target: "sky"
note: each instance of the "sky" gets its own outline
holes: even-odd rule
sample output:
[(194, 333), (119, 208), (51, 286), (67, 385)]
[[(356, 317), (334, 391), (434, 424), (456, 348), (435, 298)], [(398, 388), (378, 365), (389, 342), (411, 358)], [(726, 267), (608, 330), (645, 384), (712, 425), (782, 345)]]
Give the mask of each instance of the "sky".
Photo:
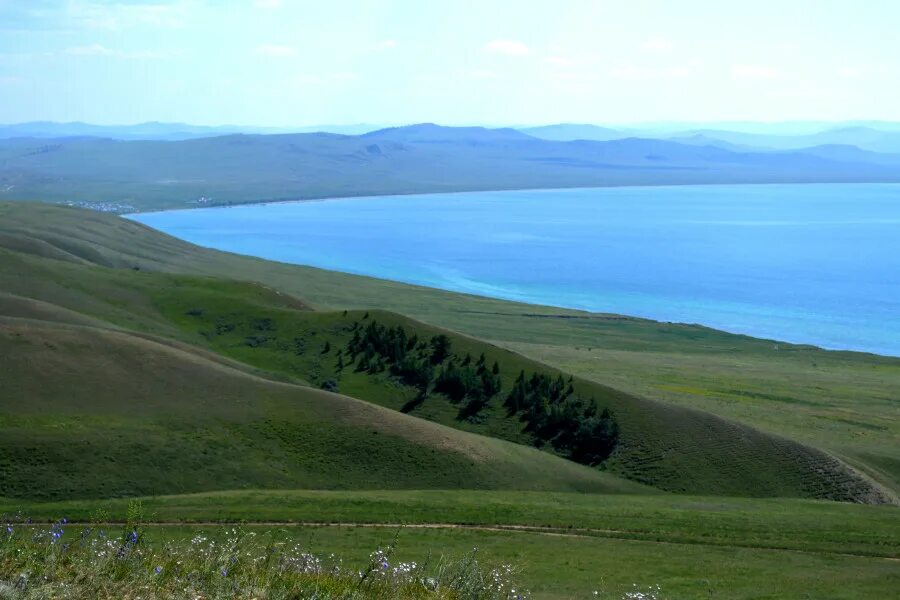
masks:
[(120, 124), (159, 121), (212, 125), (298, 126), (359, 123), (392, 124), (417, 123), (519, 125), (567, 122), (610, 124), (670, 121), (900, 120), (900, 0), (481, 0), (354, 0), (191, 0), (112, 2), (93, 0), (0, 0), (0, 124), (42, 120)]

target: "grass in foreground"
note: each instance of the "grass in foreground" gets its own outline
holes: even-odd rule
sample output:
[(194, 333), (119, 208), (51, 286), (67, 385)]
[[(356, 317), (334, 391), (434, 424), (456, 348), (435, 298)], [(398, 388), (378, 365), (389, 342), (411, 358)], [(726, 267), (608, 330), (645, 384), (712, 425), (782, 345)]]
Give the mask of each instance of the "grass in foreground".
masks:
[[(521, 595), (539, 600), (624, 599), (694, 600), (700, 598), (737, 600), (795, 598), (824, 598), (843, 600), (891, 598), (900, 580), (900, 568), (895, 560), (826, 553), (613, 539), (519, 531), (493, 531), (383, 527), (246, 525), (242, 529), (229, 526), (115, 526), (116, 535), (92, 542), (99, 535), (98, 524), (92, 525), (85, 548), (94, 543), (97, 551), (90, 555), (78, 546), (86, 526), (56, 523), (36, 540), (31, 536), (19, 537), (16, 543), (33, 549), (29, 563), (66, 587), (32, 587), (33, 597), (150, 598), (352, 598), (360, 600), (371, 598), (514, 598)], [(16, 598), (19, 571), (12, 570), (0, 536), (0, 579), (7, 583), (7, 597)], [(70, 545), (65, 551), (52, 542), (52, 530), (66, 529), (60, 541)], [(372, 548), (392, 549), (388, 555), (371, 553)], [(133, 531), (139, 543), (128, 545)]]
[(8, 522), (0, 536), (0, 598), (170, 598), (339, 599), (380, 599), (491, 600), (528, 598), (510, 579), (514, 571), (508, 564), (492, 567), (482, 564), (474, 551), (458, 560), (439, 559), (422, 563), (394, 561), (393, 546), (376, 549), (360, 566), (347, 566), (333, 555), (323, 559), (304, 550), (299, 544), (271, 535), (260, 536), (234, 527), (196, 536), (189, 541), (159, 539), (152, 543), (148, 537), (154, 533), (137, 521), (110, 535), (101, 524), (75, 527), (62, 518), (47, 529)]

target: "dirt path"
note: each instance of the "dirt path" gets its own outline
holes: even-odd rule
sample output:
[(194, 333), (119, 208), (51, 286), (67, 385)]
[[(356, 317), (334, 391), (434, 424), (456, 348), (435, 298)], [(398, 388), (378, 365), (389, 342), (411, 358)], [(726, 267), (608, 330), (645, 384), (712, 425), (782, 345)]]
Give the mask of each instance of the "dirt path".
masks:
[[(697, 540), (673, 540), (650, 539), (645, 532), (616, 529), (586, 528), (563, 528), (509, 524), (412, 523), (368, 522), (267, 521), (241, 522), (218, 521), (154, 521), (144, 523), (152, 526), (175, 527), (222, 527), (239, 525), (243, 527), (333, 527), (360, 528), (409, 529), (448, 529), (493, 532), (514, 532), (568, 538), (610, 539), (648, 543), (675, 545), (696, 545), (727, 548), (764, 550), (833, 556), (878, 559), (900, 562), (900, 557), (873, 554), (819, 550), (808, 550), (756, 544), (738, 544), (720, 543)], [(102, 524), (113, 526), (124, 525), (123, 521), (111, 521)], [(84, 524), (84, 522), (71, 521), (72, 524)]]

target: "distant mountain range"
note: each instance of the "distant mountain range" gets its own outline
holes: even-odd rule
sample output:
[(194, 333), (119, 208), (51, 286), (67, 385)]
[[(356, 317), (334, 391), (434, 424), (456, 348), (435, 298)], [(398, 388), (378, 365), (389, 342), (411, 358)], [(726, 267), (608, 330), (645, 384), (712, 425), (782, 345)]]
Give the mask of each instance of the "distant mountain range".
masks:
[(519, 129), (525, 134), (542, 139), (558, 141), (588, 140), (599, 141), (608, 141), (625, 138), (637, 133), (622, 129), (616, 129), (587, 124), (557, 124)]
[(183, 140), (204, 137), (211, 137), (238, 133), (261, 134), (328, 132), (349, 135), (356, 135), (381, 128), (377, 125), (362, 124), (344, 125), (328, 125), (301, 127), (250, 127), (226, 125), (222, 126), (201, 126), (179, 123), (149, 122), (131, 125), (99, 125), (77, 122), (62, 123), (42, 121), (7, 125), (0, 125), (0, 139), (25, 137), (44, 138), (77, 137), (93, 137), (129, 140)]
[[(520, 129), (525, 133), (538, 138), (557, 141), (587, 140), (606, 141), (631, 137), (644, 137), (666, 139), (692, 145), (710, 145), (737, 151), (794, 150), (824, 145), (854, 146), (871, 152), (900, 153), (900, 125), (892, 123), (872, 123), (867, 125), (833, 126), (805, 133), (777, 133), (761, 131), (752, 132), (717, 128), (630, 128), (614, 129), (592, 125), (563, 124)], [(798, 131), (794, 128), (784, 128), (788, 131)]]
[(0, 199), (42, 200), (56, 202), (105, 203), (125, 211), (221, 204), (351, 196), (507, 189), (694, 184), (848, 182), (900, 182), (900, 157), (833, 143), (800, 149), (748, 150), (727, 139), (715, 145), (695, 136), (682, 141), (636, 138), (564, 141), (540, 139), (514, 129), (458, 128), (423, 124), (378, 130), (355, 136), (326, 133), (263, 135), (234, 134), (175, 141), (151, 140), (118, 140), (88, 137), (65, 137), (52, 139), (16, 138), (0, 140)]

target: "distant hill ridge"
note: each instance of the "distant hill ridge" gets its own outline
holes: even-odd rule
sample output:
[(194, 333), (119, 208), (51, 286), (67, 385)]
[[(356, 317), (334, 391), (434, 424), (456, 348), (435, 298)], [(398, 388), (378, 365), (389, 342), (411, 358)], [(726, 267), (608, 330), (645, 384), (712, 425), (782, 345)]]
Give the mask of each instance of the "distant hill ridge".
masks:
[(602, 141), (585, 140), (561, 141), (539, 139), (516, 130), (419, 124), (378, 130), (361, 135), (302, 133), (268, 135), (241, 133), (176, 141), (87, 138), (21, 138), (0, 140), (0, 199), (37, 199), (53, 202), (80, 202), (120, 207), (120, 212), (237, 203), (352, 196), (516, 189), (617, 186), (754, 183), (900, 182), (900, 171), (890, 158), (860, 153), (795, 150), (779, 154), (771, 151), (739, 151), (735, 148), (639, 137)]

